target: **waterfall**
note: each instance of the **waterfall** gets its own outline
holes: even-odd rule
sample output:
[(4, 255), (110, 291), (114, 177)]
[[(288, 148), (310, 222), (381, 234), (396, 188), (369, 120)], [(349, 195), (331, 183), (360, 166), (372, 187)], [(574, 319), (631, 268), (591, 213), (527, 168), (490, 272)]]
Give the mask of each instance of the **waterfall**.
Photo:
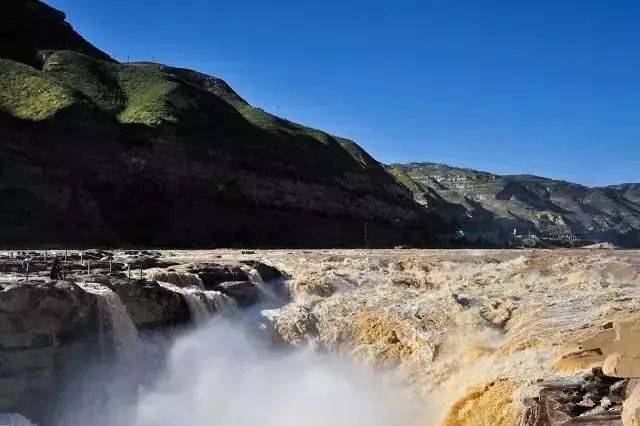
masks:
[[(390, 377), (339, 357), (331, 358), (327, 355), (300, 348), (284, 352), (257, 336), (250, 315), (229, 320), (216, 318), (180, 336), (171, 347), (160, 379), (140, 390), (136, 406), (136, 416), (132, 426), (184, 425), (195, 426), (245, 426), (249, 425), (270, 426), (295, 425), (318, 426), (351, 426), (355, 425), (380, 426), (423, 426), (428, 416), (421, 409), (420, 401), (409, 391), (393, 384)], [(81, 426), (76, 423), (64, 426)]]
[(278, 296), (274, 292), (274, 291), (265, 284), (259, 272), (254, 268), (246, 270), (250, 282), (258, 288), (260, 295), (261, 299), (266, 302), (275, 302), (278, 300)]
[(77, 285), (87, 292), (96, 296), (97, 300), (98, 327), (101, 347), (105, 350), (105, 339), (109, 334), (117, 353), (121, 354), (129, 350), (137, 343), (138, 337), (136, 328), (125, 307), (116, 293), (109, 288), (98, 283), (82, 282), (78, 282)]
[(175, 284), (168, 282), (158, 281), (158, 284), (162, 287), (174, 292), (182, 295), (189, 309), (192, 321), (196, 323), (203, 323), (209, 316), (209, 309), (206, 302), (203, 299), (203, 292), (206, 299), (209, 300), (205, 292), (199, 287), (181, 287)]
[(237, 304), (233, 299), (226, 295), (218, 291), (212, 290), (204, 291), (204, 292), (211, 311), (225, 315), (231, 314), (237, 310)]

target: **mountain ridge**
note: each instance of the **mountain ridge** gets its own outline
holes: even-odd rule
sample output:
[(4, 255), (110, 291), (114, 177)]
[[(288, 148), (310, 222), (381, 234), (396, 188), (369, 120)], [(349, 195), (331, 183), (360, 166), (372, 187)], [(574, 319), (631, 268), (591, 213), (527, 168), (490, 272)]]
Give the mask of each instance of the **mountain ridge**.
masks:
[(523, 177), (534, 178), (559, 182), (563, 182), (591, 189), (603, 189), (607, 188), (620, 189), (624, 187), (635, 187), (640, 188), (640, 183), (632, 182), (625, 182), (606, 185), (588, 185), (561, 178), (554, 178), (532, 173), (498, 173), (465, 166), (457, 166), (442, 162), (426, 161), (415, 161), (383, 163), (386, 167), (401, 166), (417, 166), (421, 165), (436, 166), (446, 168), (453, 170), (458, 170), (491, 175), (499, 177)]
[(528, 174), (514, 175), (500, 175), (468, 168), (462, 168), (430, 162), (393, 163), (386, 167), (398, 178), (405, 181), (412, 180), (414, 184), (404, 185), (411, 188), (417, 201), (439, 207), (443, 214), (458, 227), (458, 232), (466, 238), (491, 244), (539, 245), (546, 244), (570, 245), (609, 242), (625, 247), (637, 247), (640, 243), (640, 205), (636, 196), (640, 185), (632, 184), (602, 187), (590, 187), (580, 184)]

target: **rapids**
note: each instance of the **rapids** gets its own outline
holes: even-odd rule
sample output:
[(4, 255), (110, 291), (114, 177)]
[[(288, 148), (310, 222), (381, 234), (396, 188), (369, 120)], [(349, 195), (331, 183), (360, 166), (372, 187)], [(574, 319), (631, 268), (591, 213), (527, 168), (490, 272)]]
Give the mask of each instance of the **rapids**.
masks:
[(111, 335), (116, 349), (126, 346), (137, 348), (138, 357), (123, 357), (120, 350), (112, 361), (84, 367), (81, 380), (68, 385), (62, 393), (62, 407), (53, 422), (53, 426), (82, 426), (89, 423), (99, 426), (146, 426), (183, 424), (191, 426), (298, 425), (319, 426), (323, 425), (346, 426), (361, 424), (376, 426), (404, 425), (409, 426), (420, 424), (422, 406), (412, 393), (394, 381), (392, 375), (359, 365), (349, 358), (318, 353), (309, 346), (292, 347), (276, 343), (264, 332), (263, 325), (268, 319), (262, 309), (283, 306), (285, 301), (275, 304), (275, 294), (254, 271), (250, 280), (259, 285), (266, 304), (243, 311), (238, 310), (231, 299), (219, 292), (192, 285), (193, 281), (177, 278), (185, 287), (163, 281), (160, 285), (183, 296), (193, 317), (196, 327), (184, 329), (179, 335), (164, 339), (142, 334), (138, 337), (125, 309), (115, 294), (105, 286), (94, 283), (80, 283), (82, 288), (98, 297), (101, 336)]

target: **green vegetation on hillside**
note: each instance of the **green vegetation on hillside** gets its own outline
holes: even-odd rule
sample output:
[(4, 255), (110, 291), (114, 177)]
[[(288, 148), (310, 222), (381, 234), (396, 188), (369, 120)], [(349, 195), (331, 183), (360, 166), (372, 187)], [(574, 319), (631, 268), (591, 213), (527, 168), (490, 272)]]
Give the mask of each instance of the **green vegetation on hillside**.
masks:
[(118, 82), (127, 99), (126, 106), (119, 115), (120, 121), (128, 123), (158, 124), (163, 121), (176, 121), (172, 109), (172, 105), (169, 101), (169, 96), (179, 88), (178, 83), (170, 80), (168, 75), (158, 67), (151, 64), (132, 64), (130, 65), (117, 65), (115, 74)]
[(11, 60), (0, 59), (0, 108), (19, 118), (38, 121), (50, 117), (59, 110), (73, 104), (76, 100), (71, 90), (31, 67)]
[(79, 94), (102, 110), (111, 113), (117, 113), (122, 109), (126, 101), (115, 77), (113, 71), (117, 65), (107, 62), (97, 60), (72, 51), (58, 51), (50, 54), (46, 57), (41, 74), (51, 80), (63, 85)]
[(94, 59), (75, 52), (67, 51), (57, 51), (47, 56), (42, 71), (11, 60), (0, 59), (0, 72), (2, 76), (0, 80), (0, 108), (20, 118), (32, 120), (42, 120), (50, 117), (58, 111), (79, 102), (88, 101), (107, 113), (114, 114), (122, 123), (137, 123), (151, 125), (156, 125), (164, 121), (175, 121), (174, 110), (170, 97), (180, 86), (158, 66), (150, 64), (119, 64)]

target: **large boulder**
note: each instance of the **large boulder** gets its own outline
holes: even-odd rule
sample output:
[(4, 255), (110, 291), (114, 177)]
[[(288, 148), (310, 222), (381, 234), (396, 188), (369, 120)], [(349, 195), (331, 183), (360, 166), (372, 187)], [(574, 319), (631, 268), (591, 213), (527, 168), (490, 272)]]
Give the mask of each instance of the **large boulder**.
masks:
[(68, 281), (52, 281), (45, 283), (3, 283), (0, 292), (0, 347), (4, 348), (15, 347), (31, 347), (35, 342), (54, 341), (71, 339), (73, 335), (87, 331), (95, 326), (95, 313), (96, 301), (95, 296), (89, 294), (73, 283)]
[(190, 273), (198, 275), (202, 281), (204, 287), (209, 290), (215, 290), (220, 283), (227, 282), (236, 282), (249, 280), (248, 274), (238, 266), (234, 266), (202, 263), (189, 266), (186, 270)]
[(521, 426), (558, 425), (622, 425), (621, 415), (628, 381), (604, 376), (599, 368), (594, 368), (591, 374), (587, 375), (578, 382), (554, 383), (542, 387), (538, 397), (527, 401), (527, 405), (521, 422)]
[(155, 328), (183, 324), (190, 320), (189, 309), (182, 296), (158, 285), (156, 281), (111, 278), (108, 285), (116, 292), (137, 328)]
[(53, 401), (55, 397), (54, 392), (59, 387), (66, 359), (72, 351), (81, 352), (86, 360), (91, 356), (91, 350), (96, 347), (96, 298), (71, 282), (65, 281), (51, 281), (47, 282), (12, 282), (0, 284), (0, 384), (0, 412), (20, 412), (34, 419), (43, 420), (50, 417), (48, 401)]
[(273, 266), (254, 260), (246, 260), (240, 262), (257, 270), (261, 277), (265, 281), (271, 281), (282, 277), (283, 273), (278, 269)]
[(236, 281), (232, 282), (222, 282), (214, 289), (234, 299), (238, 306), (242, 308), (250, 306), (255, 304), (259, 301), (260, 295), (259, 289), (252, 283), (248, 281)]

